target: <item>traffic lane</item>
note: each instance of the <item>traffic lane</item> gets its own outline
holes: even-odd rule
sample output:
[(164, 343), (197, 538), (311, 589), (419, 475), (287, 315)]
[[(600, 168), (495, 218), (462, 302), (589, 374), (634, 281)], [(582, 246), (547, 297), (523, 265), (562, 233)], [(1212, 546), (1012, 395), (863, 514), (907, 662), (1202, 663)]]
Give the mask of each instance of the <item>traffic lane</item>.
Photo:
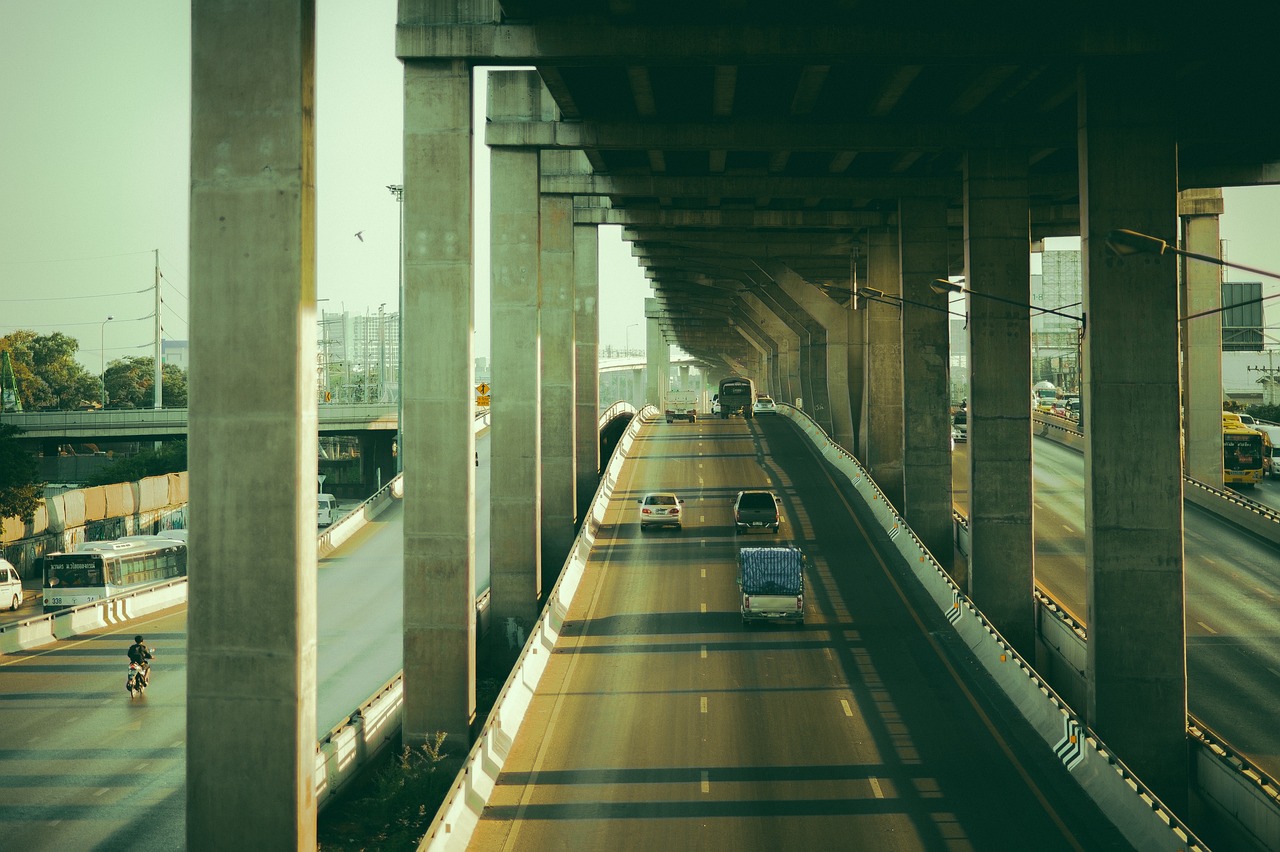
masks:
[[(614, 501), (574, 602), (564, 636), (515, 743), (471, 848), (661, 847), (828, 848), (837, 835), (847, 848), (935, 848), (992, 834), (966, 824), (990, 812), (989, 801), (1004, 799), (1001, 812), (1032, 799), (1020, 778), (965, 796), (961, 790), (980, 776), (986, 782), (999, 751), (980, 741), (941, 778), (919, 767), (924, 756), (901, 723), (914, 691), (929, 705), (914, 714), (932, 724), (936, 685), (919, 683), (886, 691), (878, 667), (900, 667), (901, 635), (884, 640), (895, 652), (892, 664), (868, 656), (843, 592), (831, 592), (846, 561), (866, 563), (865, 543), (850, 542), (847, 512), (831, 544), (809, 531), (832, 521), (809, 509), (814, 495), (797, 487), (819, 473), (815, 460), (779, 460), (771, 433), (728, 420), (729, 456), (722, 466), (703, 458), (704, 485), (719, 475), (718, 489), (769, 484), (793, 492), (786, 508), (793, 517), (777, 540), (799, 539), (811, 552), (809, 626), (743, 628), (739, 617), (734, 555), (743, 538), (727, 534), (662, 535), (637, 544), (628, 535), (633, 505)], [(689, 489), (678, 466), (648, 454), (625, 470), (621, 490), (656, 481)], [(775, 452), (769, 468), (745, 469), (741, 441)], [(1035, 837), (1050, 822), (1016, 816), (1001, 823), (1018, 836)], [(858, 582), (858, 607), (883, 608), (884, 600), (866, 598), (866, 582)], [(942, 754), (958, 747), (945, 736), (922, 737)], [(1070, 848), (1060, 838), (1040, 848)]]
[(402, 669), (403, 577), (403, 505), (397, 500), (326, 558), (319, 561), (317, 581), (317, 738), (328, 733)]
[[(124, 625), (96, 631), (50, 646), (0, 658), (0, 730), (6, 731), (0, 753), (0, 847), (16, 849), (170, 850), (184, 848), (185, 795), (186, 609), (173, 609)], [(138, 632), (157, 650), (152, 684), (141, 698), (131, 699), (123, 687), (128, 664), (126, 650)]]
[[(796, 482), (804, 483), (802, 504), (813, 533), (801, 546), (818, 555), (810, 561), (814, 604), (829, 620), (824, 637), (837, 661), (840, 678), (853, 695), (855, 713), (863, 718), (873, 739), (865, 743), (876, 771), (886, 772), (901, 799), (898, 807), (925, 846), (965, 838), (975, 848), (1005, 848), (1017, 838), (1041, 848), (1128, 849), (1128, 845), (1065, 771), (1037, 733), (1031, 729), (953, 631), (932, 599), (915, 582), (889, 570), (887, 560), (901, 559), (868, 510), (852, 498), (852, 486), (834, 481), (794, 423), (762, 423), (774, 459)], [(943, 812), (955, 814), (955, 821), (936, 839), (929, 832), (944, 830), (933, 819)], [(991, 800), (1003, 803), (997, 814), (989, 806)]]

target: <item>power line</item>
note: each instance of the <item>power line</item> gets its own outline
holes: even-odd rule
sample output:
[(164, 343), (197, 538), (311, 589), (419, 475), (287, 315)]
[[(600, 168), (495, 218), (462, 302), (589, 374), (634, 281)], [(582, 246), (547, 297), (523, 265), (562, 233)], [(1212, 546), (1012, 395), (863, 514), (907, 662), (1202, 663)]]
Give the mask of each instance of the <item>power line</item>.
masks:
[(29, 260), (0, 260), (0, 265), (31, 265), (51, 263), (66, 263), (83, 261), (136, 256), (142, 254), (151, 254), (154, 250), (103, 255), (68, 258), (56, 258)]
[(52, 301), (66, 301), (104, 298), (118, 296), (134, 295), (144, 293), (151, 292), (154, 288), (148, 287), (141, 290), (126, 291), (111, 293), (85, 295), (77, 296), (55, 297), (43, 297), (19, 299), (0, 299), (1, 303), (47, 302)]

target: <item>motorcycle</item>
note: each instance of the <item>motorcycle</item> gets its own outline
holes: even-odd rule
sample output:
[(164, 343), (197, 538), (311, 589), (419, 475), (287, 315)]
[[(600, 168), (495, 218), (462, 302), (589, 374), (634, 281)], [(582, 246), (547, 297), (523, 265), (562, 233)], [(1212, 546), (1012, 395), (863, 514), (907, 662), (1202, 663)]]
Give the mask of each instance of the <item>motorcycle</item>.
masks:
[(142, 695), (145, 689), (149, 685), (150, 671), (149, 665), (138, 663), (130, 660), (125, 686), (131, 697), (135, 698)]

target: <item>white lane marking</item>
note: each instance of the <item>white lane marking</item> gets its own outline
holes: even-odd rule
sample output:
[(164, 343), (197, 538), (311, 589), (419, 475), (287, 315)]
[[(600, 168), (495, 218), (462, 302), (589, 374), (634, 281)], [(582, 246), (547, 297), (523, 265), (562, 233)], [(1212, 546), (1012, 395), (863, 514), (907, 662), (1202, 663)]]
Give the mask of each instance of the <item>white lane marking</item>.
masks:
[(1264, 589), (1258, 587), (1254, 587), (1255, 592), (1264, 596), (1270, 599), (1274, 597), (1274, 595)]
[(703, 644), (700, 648), (700, 656), (703, 660), (707, 658), (707, 646)]
[(700, 523), (705, 523), (705, 517), (704, 515), (700, 515), (699, 520)]
[(135, 772), (143, 770), (147, 768), (148, 764), (145, 762), (139, 764), (135, 768)]
[(703, 466), (703, 462), (699, 462), (697, 466), (700, 470)]
[(873, 794), (876, 799), (883, 799), (884, 795), (877, 778), (871, 776), (869, 779)]
[(830, 648), (825, 646), (824, 650), (824, 654), (829, 661), (833, 661), (833, 656)]
[(700, 712), (705, 715), (708, 711), (708, 699), (705, 695), (700, 698)]
[(1195, 622), (1210, 633), (1216, 635), (1217, 631), (1214, 630), (1208, 625), (1202, 621)]
[(104, 787), (99, 789), (94, 793), (94, 797), (99, 797), (107, 793), (110, 788)]
[(705, 579), (706, 577), (706, 568), (701, 568), (700, 571), (701, 578)]
[(1062, 524), (1063, 529), (1069, 532), (1073, 532), (1073, 527), (1070, 527), (1072, 526), (1066, 524)]
[(700, 609), (702, 613), (706, 613), (707, 611), (707, 604), (704, 602), (700, 604)]
[(853, 717), (853, 712), (850, 703), (845, 699), (841, 699), (840, 702), (844, 712), (847, 717)]
[(704, 769), (701, 773), (701, 793), (709, 793), (709, 772)]

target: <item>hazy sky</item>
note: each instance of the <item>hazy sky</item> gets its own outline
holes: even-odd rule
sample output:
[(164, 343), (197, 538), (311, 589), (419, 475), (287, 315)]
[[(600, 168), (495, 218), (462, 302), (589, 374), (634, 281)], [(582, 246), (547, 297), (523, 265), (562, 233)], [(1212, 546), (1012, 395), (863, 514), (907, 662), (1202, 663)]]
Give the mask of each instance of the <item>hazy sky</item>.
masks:
[[(47, 334), (60, 330), (81, 340), (81, 362), (96, 373), (101, 360), (153, 352), (154, 250), (159, 250), (165, 339), (187, 339), (188, 172), (190, 109), (190, 8), (187, 2), (152, 0), (106, 3), (83, 0), (0, 1), (0, 109), (4, 129), (0, 151), (0, 336), (21, 327)], [(323, 310), (377, 311), (379, 305), (397, 306), (398, 208), (386, 185), (402, 182), (402, 71), (393, 51), (396, 0), (317, 0), (317, 148), (318, 288)], [(1228, 190), (1222, 233), (1231, 260), (1280, 272), (1280, 187)], [(615, 228), (602, 228), (601, 247), (601, 343), (623, 346), (631, 324), (643, 323), (643, 299), (652, 292)], [(477, 355), (488, 354), (487, 249), (477, 251)], [(487, 196), (487, 169), (477, 177), (477, 195)], [(632, 346), (643, 345), (643, 325), (629, 331)]]

